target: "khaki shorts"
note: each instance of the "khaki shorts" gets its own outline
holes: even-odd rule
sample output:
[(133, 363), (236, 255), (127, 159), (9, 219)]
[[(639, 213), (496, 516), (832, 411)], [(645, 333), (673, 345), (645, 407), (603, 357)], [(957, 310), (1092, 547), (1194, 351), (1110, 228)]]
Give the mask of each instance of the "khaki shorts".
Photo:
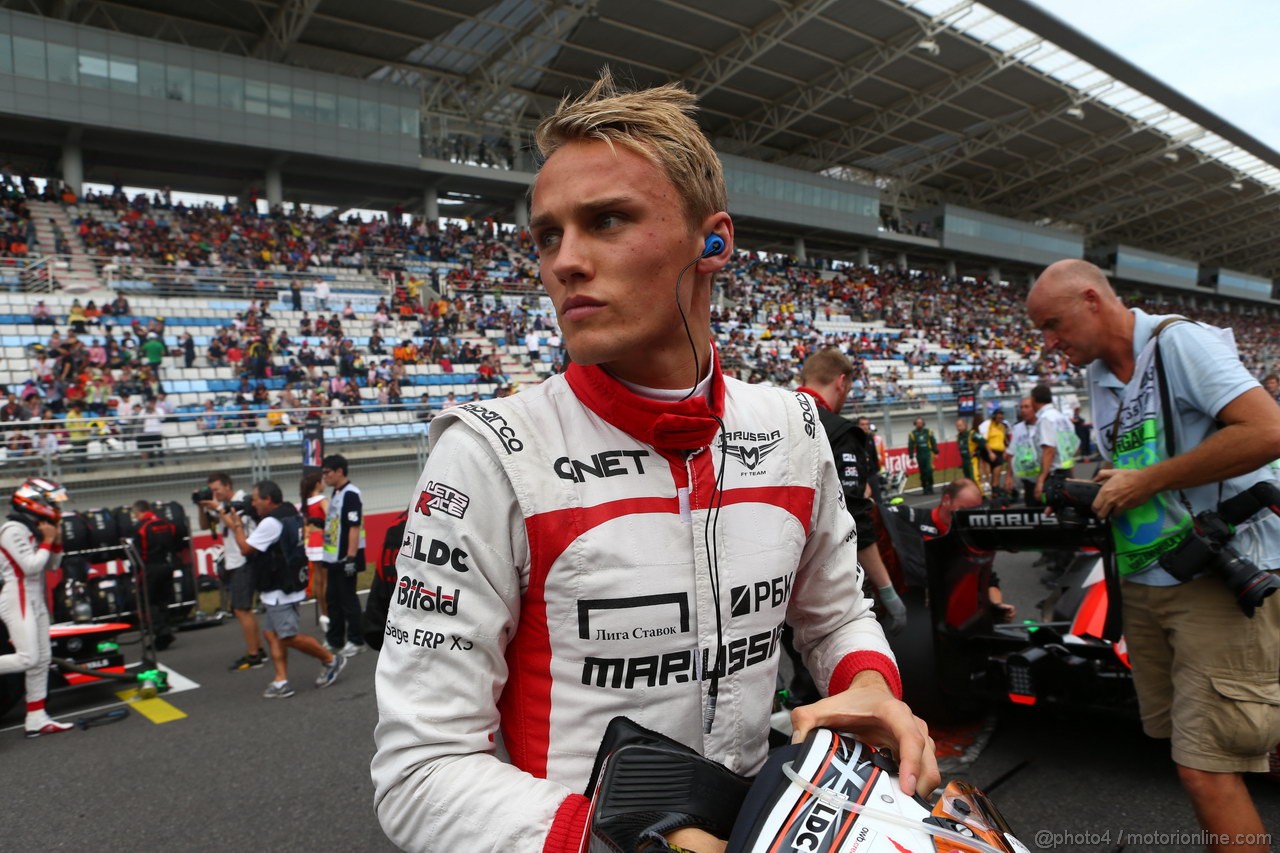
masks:
[(1122, 581), (1123, 624), (1144, 730), (1150, 737), (1171, 738), (1172, 759), (1181, 766), (1211, 772), (1267, 772), (1268, 754), (1280, 740), (1280, 595), (1269, 596), (1251, 619), (1244, 616), (1231, 592), (1217, 576), (1206, 576), (1178, 586), (1157, 587)]

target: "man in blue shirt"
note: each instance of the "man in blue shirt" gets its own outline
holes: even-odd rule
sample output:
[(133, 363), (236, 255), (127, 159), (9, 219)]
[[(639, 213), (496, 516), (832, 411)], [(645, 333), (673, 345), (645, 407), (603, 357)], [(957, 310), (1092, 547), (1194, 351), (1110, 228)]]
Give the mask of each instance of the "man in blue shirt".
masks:
[[(1280, 595), (1265, 599), (1252, 618), (1245, 618), (1230, 590), (1210, 567), (1184, 583), (1161, 567), (1157, 555), (1176, 549), (1192, 529), (1192, 517), (1270, 477), (1267, 462), (1280, 456), (1280, 409), (1239, 361), (1230, 332), (1176, 318), (1154, 316), (1124, 306), (1099, 268), (1084, 261), (1064, 260), (1047, 267), (1028, 295), (1027, 310), (1049, 348), (1062, 351), (1074, 366), (1087, 366), (1098, 447), (1107, 467), (1096, 476), (1103, 485), (1092, 507), (1097, 515), (1111, 519), (1124, 609), (1124, 627), (1144, 728), (1149, 736), (1171, 739), (1172, 757), (1204, 830), (1223, 840), (1252, 832), (1261, 840), (1264, 829), (1241, 773), (1268, 770), (1268, 754), (1280, 739)], [(1280, 568), (1280, 518), (1263, 512), (1241, 525), (1230, 546), (1263, 570)], [(1268, 849), (1260, 844), (1230, 846), (1231, 851)]]

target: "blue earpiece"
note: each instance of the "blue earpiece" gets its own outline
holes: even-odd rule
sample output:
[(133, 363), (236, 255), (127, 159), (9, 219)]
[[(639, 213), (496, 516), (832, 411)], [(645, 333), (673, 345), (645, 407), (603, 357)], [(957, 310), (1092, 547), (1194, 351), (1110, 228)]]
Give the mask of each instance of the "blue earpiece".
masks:
[(707, 237), (704, 246), (704, 250), (701, 257), (708, 257), (720, 254), (725, 249), (725, 242), (722, 237), (713, 233)]

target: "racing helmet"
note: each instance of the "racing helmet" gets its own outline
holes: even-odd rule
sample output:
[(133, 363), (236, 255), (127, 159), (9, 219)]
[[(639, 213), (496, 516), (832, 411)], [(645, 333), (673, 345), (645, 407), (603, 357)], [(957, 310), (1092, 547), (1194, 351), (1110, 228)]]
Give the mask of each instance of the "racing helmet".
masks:
[(25, 481), (13, 492), (10, 501), (14, 511), (22, 519), (35, 523), (42, 521), (57, 524), (61, 521), (62, 514), (60, 504), (69, 499), (66, 491), (60, 484), (44, 478), (32, 477)]

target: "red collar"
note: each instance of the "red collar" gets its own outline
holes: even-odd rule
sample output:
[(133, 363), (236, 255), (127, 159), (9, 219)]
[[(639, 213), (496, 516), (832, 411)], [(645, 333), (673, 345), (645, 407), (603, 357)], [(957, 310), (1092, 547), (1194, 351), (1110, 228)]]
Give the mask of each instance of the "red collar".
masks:
[(801, 386), (796, 392), (804, 393), (814, 398), (819, 408), (830, 412), (834, 412), (823, 397), (815, 390), (806, 386)]
[(575, 395), (587, 408), (610, 424), (636, 439), (663, 451), (689, 451), (709, 446), (721, 424), (724, 413), (725, 386), (717, 354), (713, 348), (709, 403), (706, 395), (677, 402), (652, 400), (633, 393), (599, 366), (583, 366), (571, 362), (564, 375)]
[(940, 535), (945, 535), (948, 533), (950, 525), (948, 524), (944, 526), (939, 517), (940, 506), (935, 508), (930, 512), (931, 519), (938, 530)]

